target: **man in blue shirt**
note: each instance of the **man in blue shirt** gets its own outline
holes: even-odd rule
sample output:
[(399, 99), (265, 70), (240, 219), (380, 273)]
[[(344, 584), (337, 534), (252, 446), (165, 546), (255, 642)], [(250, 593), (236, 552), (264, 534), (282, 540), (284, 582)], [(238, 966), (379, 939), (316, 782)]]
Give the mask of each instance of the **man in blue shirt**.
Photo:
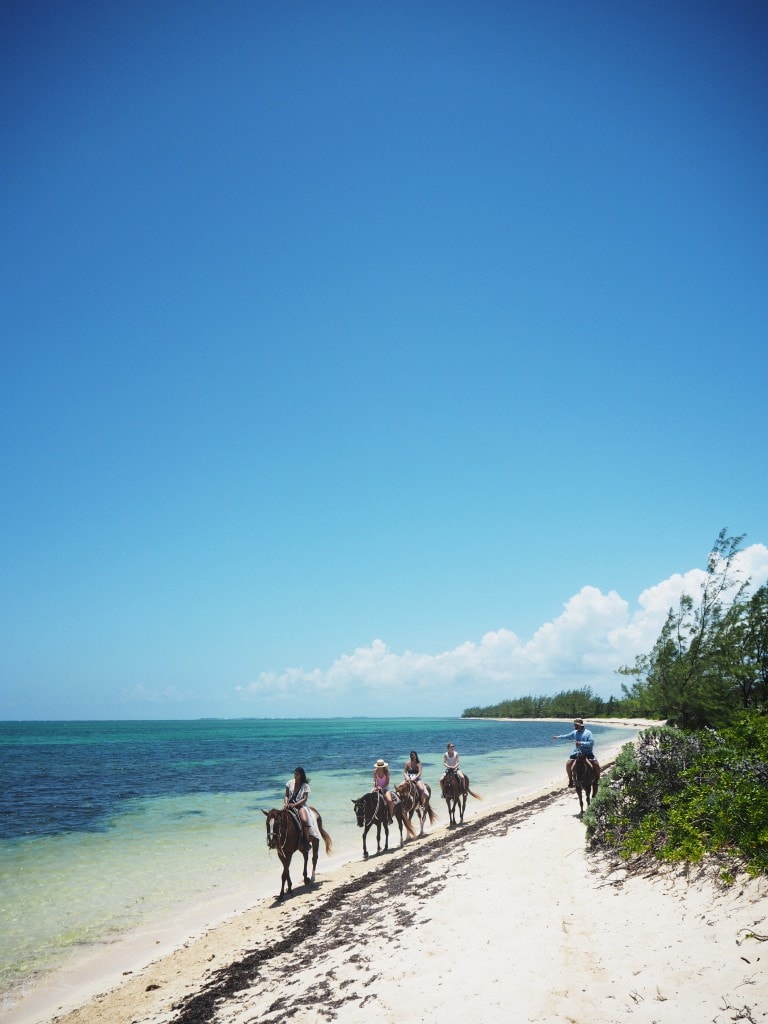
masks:
[(573, 766), (576, 758), (580, 753), (584, 755), (592, 766), (596, 774), (596, 780), (600, 775), (600, 766), (593, 754), (594, 738), (590, 730), (586, 729), (582, 718), (574, 718), (574, 730), (566, 734), (552, 736), (552, 740), (565, 739), (574, 739), (574, 749), (566, 763), (568, 786), (573, 788)]

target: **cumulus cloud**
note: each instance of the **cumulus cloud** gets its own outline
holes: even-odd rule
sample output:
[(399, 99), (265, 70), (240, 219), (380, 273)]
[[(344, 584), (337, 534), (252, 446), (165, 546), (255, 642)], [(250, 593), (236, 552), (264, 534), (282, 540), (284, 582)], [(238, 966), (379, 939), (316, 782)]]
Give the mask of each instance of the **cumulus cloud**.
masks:
[[(272, 702), (290, 699), (292, 715), (304, 703), (306, 714), (378, 714), (389, 707), (394, 715), (433, 711), (438, 698), (442, 707), (462, 708), (528, 694), (545, 694), (588, 685), (604, 698), (621, 691), (616, 669), (633, 663), (637, 655), (650, 651), (671, 608), (677, 605), (683, 592), (697, 597), (707, 573), (695, 568), (684, 574), (676, 574), (640, 593), (634, 608), (614, 590), (606, 593), (587, 585), (565, 603), (562, 614), (539, 627), (527, 641), (508, 629), (487, 632), (479, 641), (466, 641), (450, 650), (434, 655), (410, 651), (395, 653), (380, 639), (340, 656), (326, 669), (289, 668), (281, 672), (263, 672), (249, 685), (237, 688), (241, 696)], [(738, 555), (735, 568), (741, 578), (751, 578), (753, 588), (768, 581), (768, 547), (755, 544)]]

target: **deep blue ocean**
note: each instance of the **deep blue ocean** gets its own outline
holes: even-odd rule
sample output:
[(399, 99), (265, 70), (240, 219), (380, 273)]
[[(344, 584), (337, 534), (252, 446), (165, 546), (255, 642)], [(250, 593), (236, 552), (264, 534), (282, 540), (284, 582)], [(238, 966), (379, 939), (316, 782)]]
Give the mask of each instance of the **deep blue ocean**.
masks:
[[(551, 734), (568, 732), (570, 723), (488, 721), (447, 718), (330, 719), (0, 723), (2, 782), (0, 789), (0, 994), (4, 1008), (41, 976), (64, 965), (75, 954), (170, 917), (183, 921), (182, 910), (199, 906), (203, 916), (239, 910), (278, 891), (280, 868), (266, 848), (262, 810), (281, 805), (285, 782), (301, 764), (310, 776), (312, 805), (319, 807), (335, 845), (331, 861), (322, 855), (317, 868), (322, 872), (360, 855), (360, 839), (350, 801), (370, 788), (374, 760), (384, 756), (398, 782), (410, 749), (419, 751), (426, 781), (436, 784), (447, 740), (454, 742), (485, 808), (534, 790), (562, 773), (569, 743), (553, 744)], [(592, 726), (599, 757), (602, 738), (613, 747), (635, 738), (638, 730)]]

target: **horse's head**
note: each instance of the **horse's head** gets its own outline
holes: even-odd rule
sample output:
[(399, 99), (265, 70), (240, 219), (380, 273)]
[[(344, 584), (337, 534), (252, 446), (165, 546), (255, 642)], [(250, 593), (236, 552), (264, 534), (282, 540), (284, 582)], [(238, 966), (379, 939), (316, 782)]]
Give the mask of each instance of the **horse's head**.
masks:
[(365, 802), (364, 798), (360, 798), (352, 801), (353, 805), (358, 827), (363, 827), (365, 820)]
[(411, 802), (416, 802), (416, 794), (417, 792), (415, 784), (407, 780), (395, 787), (395, 791), (401, 800), (406, 806), (410, 806)]
[(274, 849), (277, 842), (277, 835), (278, 813), (275, 809), (268, 811), (262, 810), (267, 819), (266, 823), (267, 837), (267, 844), (269, 849)]
[(574, 782), (578, 786), (582, 785), (586, 787), (591, 785), (595, 774), (591, 764), (587, 756), (583, 752), (579, 752), (576, 758), (572, 769)]

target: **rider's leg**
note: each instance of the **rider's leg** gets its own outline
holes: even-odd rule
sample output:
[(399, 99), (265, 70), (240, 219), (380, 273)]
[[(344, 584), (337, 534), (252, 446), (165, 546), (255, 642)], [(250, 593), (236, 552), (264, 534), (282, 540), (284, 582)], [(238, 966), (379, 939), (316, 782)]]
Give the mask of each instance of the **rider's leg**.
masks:
[(569, 758), (566, 763), (566, 767), (568, 779), (568, 787), (574, 787), (572, 772), (573, 774), (574, 758)]
[(601, 768), (599, 762), (594, 758), (591, 759), (591, 764), (595, 773), (595, 782), (599, 781), (601, 773)]
[(441, 795), (444, 800), (445, 798), (444, 785), (444, 781), (446, 776), (445, 773), (440, 777), (439, 782), (441, 790)]

